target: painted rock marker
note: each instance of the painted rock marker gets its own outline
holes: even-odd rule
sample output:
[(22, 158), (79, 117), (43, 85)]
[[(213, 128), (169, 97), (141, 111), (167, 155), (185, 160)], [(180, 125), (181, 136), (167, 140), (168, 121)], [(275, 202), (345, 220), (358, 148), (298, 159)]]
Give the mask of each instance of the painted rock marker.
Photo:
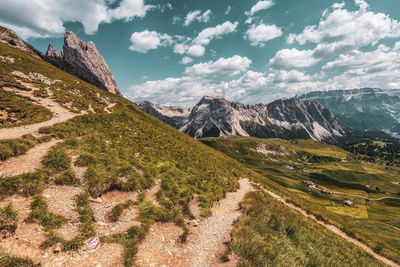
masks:
[(98, 237), (91, 237), (87, 242), (89, 246), (93, 249), (97, 249), (99, 246), (100, 245), (100, 241)]

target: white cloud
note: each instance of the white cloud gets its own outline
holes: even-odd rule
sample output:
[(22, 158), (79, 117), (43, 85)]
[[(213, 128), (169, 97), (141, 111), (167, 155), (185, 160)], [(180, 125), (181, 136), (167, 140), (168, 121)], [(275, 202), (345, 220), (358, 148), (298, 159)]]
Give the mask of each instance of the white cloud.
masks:
[(260, 1), (255, 4), (250, 10), (244, 13), (248, 16), (252, 16), (257, 12), (261, 10), (263, 10), (268, 9), (274, 5), (274, 2), (271, 0), (263, 0), (265, 1)]
[(178, 15), (172, 17), (172, 22), (174, 25), (181, 21), (181, 17)]
[(87, 0), (83, 1), (77, 0), (61, 0), (57, 1), (51, 0), (39, 0), (35, 1), (29, 0), (17, 0), (13, 1), (2, 1), (0, 11), (0, 24), (16, 31), (22, 38), (39, 37), (52, 37), (60, 35), (65, 32), (64, 23), (69, 22), (79, 22), (84, 26), (85, 33), (92, 34), (97, 31), (100, 23), (109, 23), (115, 20), (131, 20), (135, 18), (143, 18), (150, 9), (154, 8), (154, 6), (144, 4), (144, 0), (122, 0), (116, 8), (110, 9), (105, 1), (99, 0)]
[(208, 10), (201, 14), (202, 10), (195, 10), (190, 12), (186, 15), (183, 26), (188, 26), (195, 21), (202, 22), (206, 23), (210, 21), (210, 17), (212, 13), (211, 10)]
[(295, 48), (290, 49), (283, 49), (277, 52), (275, 56), (269, 60), (269, 66), (274, 69), (292, 69), (309, 67), (317, 63), (320, 60), (313, 57), (314, 52), (311, 50), (298, 50)]
[(367, 10), (368, 4), (362, 0), (354, 0), (360, 9), (353, 11), (349, 11), (345, 9), (336, 9), (322, 18), (318, 25), (307, 26), (301, 34), (290, 34), (287, 40), (289, 44), (297, 43), (303, 45), (309, 42), (316, 44), (314, 57), (328, 58), (343, 53), (351, 51), (367, 45), (376, 45), (381, 39), (388, 38), (396, 38), (400, 37), (400, 22), (391, 18), (387, 15), (382, 13), (374, 13)]
[(180, 54), (184, 54), (186, 53), (192, 56), (196, 57), (203, 56), (205, 52), (205, 46), (209, 45), (209, 44), (213, 39), (217, 39), (236, 31), (237, 26), (238, 22), (231, 23), (229, 20), (224, 23), (216, 26), (203, 29), (194, 39), (187, 38), (183, 38), (183, 42), (177, 42), (174, 47), (174, 52)]
[(230, 5), (228, 5), (227, 9), (226, 9), (224, 14), (226, 15), (230, 14), (231, 10), (232, 10), (232, 6)]
[(181, 64), (185, 65), (190, 63), (193, 62), (193, 59), (189, 57), (185, 56), (185, 58), (184, 56), (180, 62), (180, 64)]
[(198, 35), (193, 41), (194, 44), (196, 44), (204, 46), (204, 45), (208, 45), (212, 39), (216, 38), (220, 38), (230, 33), (235, 32), (238, 24), (238, 22), (231, 23), (230, 21), (227, 21), (222, 24), (220, 24), (214, 27), (210, 27), (202, 30)]
[(205, 51), (205, 47), (200, 45), (193, 45), (188, 48), (187, 53), (192, 56), (199, 57), (204, 55)]
[(283, 34), (281, 29), (275, 25), (270, 25), (261, 24), (257, 25), (251, 25), (249, 29), (247, 31), (244, 38), (249, 40), (251, 45), (254, 46), (260, 46), (260, 47), (264, 46), (265, 42), (276, 38), (281, 36)]
[(196, 64), (192, 66), (186, 68), (184, 74), (190, 76), (221, 76), (219, 77), (233, 76), (241, 73), (247, 70), (252, 62), (251, 60), (246, 57), (242, 57), (237, 55), (229, 58), (221, 58), (214, 62), (210, 61), (208, 62)]
[(337, 9), (342, 9), (345, 5), (345, 3), (343, 2), (339, 3), (334, 3), (332, 6), (332, 8)]
[(131, 36), (130, 40), (133, 44), (128, 48), (132, 51), (135, 51), (141, 53), (147, 53), (149, 50), (156, 49), (160, 46), (166, 46), (172, 43), (172, 37), (166, 34), (161, 34), (154, 31), (151, 31), (145, 30), (141, 32), (134, 32)]

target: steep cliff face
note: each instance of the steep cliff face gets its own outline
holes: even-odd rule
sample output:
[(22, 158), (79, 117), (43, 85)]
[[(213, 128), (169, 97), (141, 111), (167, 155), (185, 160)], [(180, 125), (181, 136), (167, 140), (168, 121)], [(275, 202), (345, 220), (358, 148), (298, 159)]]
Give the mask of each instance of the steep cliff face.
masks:
[(400, 137), (400, 90), (390, 90), (390, 91), (373, 88), (363, 88), (361, 89), (345, 90), (325, 91), (313, 92), (300, 96), (299, 99), (306, 100), (315, 101), (323, 105), (335, 114), (346, 127), (361, 131), (383, 131), (395, 137)]
[[(177, 114), (172, 118), (168, 116), (166, 111), (169, 107), (163, 107), (149, 103), (145, 109), (143, 105), (138, 105), (141, 109), (186, 133), (196, 138), (234, 135), (241, 136), (266, 137), (291, 138), (299, 138), (312, 139), (326, 141), (335, 143), (342, 136), (346, 135), (346, 131), (337, 118), (327, 109), (315, 102), (296, 100), (298, 99), (278, 100), (268, 104), (246, 105), (236, 102), (231, 102), (220, 97), (215, 97), (205, 96), (187, 113), (181, 115)], [(148, 105), (151, 105), (151, 111), (149, 110)], [(168, 122), (170, 119), (173, 123)]]
[(64, 43), (62, 51), (58, 54), (55, 48), (50, 44), (45, 55), (47, 61), (68, 72), (98, 87), (118, 95), (121, 95), (111, 71), (103, 58), (92, 41), (86, 43), (71, 31), (66, 31), (64, 38)]

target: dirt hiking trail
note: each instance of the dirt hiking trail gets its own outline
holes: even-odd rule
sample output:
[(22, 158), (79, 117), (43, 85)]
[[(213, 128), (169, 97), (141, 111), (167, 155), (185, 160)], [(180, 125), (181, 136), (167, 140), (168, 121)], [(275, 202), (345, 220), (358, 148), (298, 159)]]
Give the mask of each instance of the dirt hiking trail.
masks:
[(240, 190), (228, 193), (226, 197), (217, 203), (212, 209), (213, 215), (199, 222), (197, 226), (190, 226), (190, 233), (185, 244), (178, 242), (179, 236), (183, 233), (182, 229), (171, 223), (157, 223), (151, 228), (149, 233), (140, 246), (137, 256), (137, 264), (140, 266), (197, 266), (236, 266), (235, 262), (231, 261), (223, 264), (220, 259), (227, 247), (223, 243), (230, 240), (230, 233), (233, 227), (233, 223), (241, 214), (239, 209), (239, 204), (247, 193), (254, 190), (248, 179), (240, 179)]
[(35, 171), (37, 169), (42, 167), (41, 160), (47, 153), (51, 147), (52, 147), (56, 144), (62, 140), (51, 139), (53, 140), (45, 143), (39, 144), (29, 150), (25, 154), (15, 157), (10, 158), (3, 162), (0, 161), (0, 176), (13, 176)]
[(58, 103), (50, 97), (44, 98), (34, 96), (34, 90), (30, 91), (26, 91), (8, 87), (3, 87), (2, 90), (13, 92), (20, 95), (28, 97), (38, 104), (48, 109), (53, 113), (53, 117), (49, 120), (39, 123), (23, 126), (10, 128), (6, 128), (0, 129), (0, 140), (9, 139), (15, 139), (27, 134), (38, 135), (38, 130), (42, 127), (52, 126), (52, 125), (66, 121), (76, 116), (81, 115), (87, 113), (85, 112), (80, 113), (82, 114), (74, 113), (63, 107)]

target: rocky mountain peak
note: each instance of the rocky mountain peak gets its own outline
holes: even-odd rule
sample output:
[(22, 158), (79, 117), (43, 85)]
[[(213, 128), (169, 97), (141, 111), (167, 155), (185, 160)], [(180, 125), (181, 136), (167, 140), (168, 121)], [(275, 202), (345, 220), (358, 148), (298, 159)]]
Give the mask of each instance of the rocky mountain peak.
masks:
[(87, 43), (81, 40), (76, 34), (71, 31), (67, 31), (64, 36), (64, 43), (62, 51), (58, 54), (55, 48), (50, 44), (46, 53), (46, 58), (50, 63), (102, 89), (109, 91), (109, 92), (121, 95), (111, 71), (103, 58), (97, 49), (94, 43), (90, 41)]
[(57, 51), (51, 43), (50, 43), (46, 52), (45, 56), (48, 57), (53, 57), (58, 58), (60, 56)]
[(346, 131), (335, 116), (328, 110), (318, 103), (310, 101), (302, 101), (298, 99), (280, 99), (268, 104), (247, 105), (237, 102), (232, 102), (217, 96), (204, 96), (192, 109), (180, 115), (175, 112), (173, 117), (168, 114), (169, 107), (165, 107), (149, 103), (137, 104), (140, 109), (164, 121), (177, 128), (183, 132), (196, 138), (214, 136), (226, 136), (230, 135), (264, 137), (295, 138), (308, 138), (326, 141), (334, 143), (341, 137), (346, 135)]

